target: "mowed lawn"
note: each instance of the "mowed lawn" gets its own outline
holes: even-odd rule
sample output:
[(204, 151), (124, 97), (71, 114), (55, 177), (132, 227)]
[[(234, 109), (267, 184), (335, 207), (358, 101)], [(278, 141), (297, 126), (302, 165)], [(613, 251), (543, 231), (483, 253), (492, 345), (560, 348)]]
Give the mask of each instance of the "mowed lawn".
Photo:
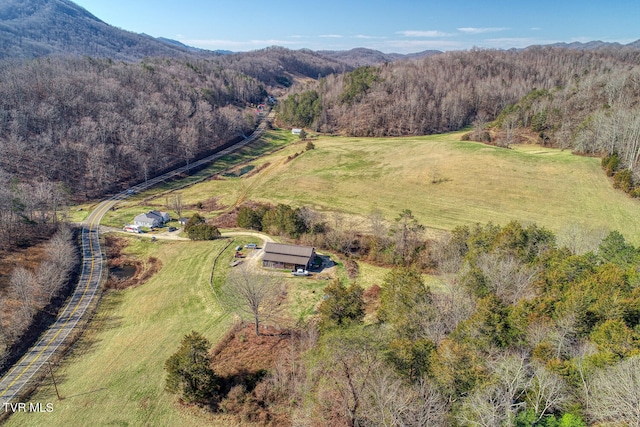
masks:
[[(184, 190), (184, 200), (193, 203), (215, 197), (228, 206), (243, 200), (254, 200), (298, 206), (310, 206), (322, 211), (336, 211), (360, 217), (363, 225), (371, 211), (378, 210), (390, 221), (404, 209), (410, 209), (423, 225), (436, 230), (449, 230), (458, 225), (491, 222), (502, 225), (512, 220), (538, 224), (559, 232), (569, 226), (578, 225), (591, 229), (618, 229), (633, 243), (640, 244), (640, 202), (614, 189), (600, 167), (600, 159), (577, 156), (565, 151), (537, 146), (515, 146), (511, 150), (477, 143), (460, 141), (460, 133), (424, 137), (386, 138), (360, 138), (324, 137), (314, 140), (316, 149), (304, 152), (304, 143), (291, 145), (284, 150), (257, 160), (254, 165), (270, 164), (258, 173), (247, 177), (212, 180)], [(286, 158), (301, 152), (299, 156), (291, 160)]]
[[(214, 344), (229, 329), (233, 315), (223, 313), (210, 289), (209, 280), (213, 260), (226, 244), (226, 240), (211, 242), (153, 242), (134, 239), (130, 250), (144, 258), (154, 256), (162, 262), (162, 269), (146, 283), (136, 288), (106, 294), (100, 304), (96, 316), (72, 352), (54, 372), (63, 400), (58, 401), (49, 377), (45, 381), (29, 402), (54, 403), (54, 410), (50, 413), (19, 413), (12, 416), (6, 426), (197, 426), (212, 425), (212, 420), (198, 411), (184, 409), (175, 403), (175, 397), (163, 391), (165, 374), (163, 368), (165, 360), (176, 351), (183, 336), (193, 330), (200, 331)], [(225, 276), (228, 263), (219, 263)], [(232, 254), (225, 254), (227, 261)]]

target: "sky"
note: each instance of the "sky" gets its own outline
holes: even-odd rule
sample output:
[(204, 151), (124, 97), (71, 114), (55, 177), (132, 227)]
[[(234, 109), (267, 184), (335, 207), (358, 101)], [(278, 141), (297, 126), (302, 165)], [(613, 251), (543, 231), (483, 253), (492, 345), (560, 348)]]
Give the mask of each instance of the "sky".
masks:
[(177, 40), (191, 46), (212, 50), (249, 51), (271, 46), (283, 46), (291, 49), (344, 50), (360, 47), (375, 49), (387, 53), (410, 53), (433, 49), (445, 51), (470, 49), (474, 47), (506, 49), (561, 42), (586, 42), (596, 40), (626, 44), (640, 39), (640, 0), (508, 0), (325, 0), (321, 1), (293, 0), (72, 0), (105, 22), (128, 31)]

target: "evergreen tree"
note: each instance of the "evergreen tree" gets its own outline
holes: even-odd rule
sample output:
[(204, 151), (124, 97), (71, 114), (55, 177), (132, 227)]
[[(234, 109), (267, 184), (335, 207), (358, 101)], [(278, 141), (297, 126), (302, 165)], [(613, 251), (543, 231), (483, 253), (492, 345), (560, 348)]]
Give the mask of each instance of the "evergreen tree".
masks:
[(166, 390), (173, 393), (180, 393), (183, 401), (190, 403), (204, 403), (213, 397), (218, 388), (218, 378), (211, 367), (209, 353), (211, 345), (209, 341), (196, 331), (193, 331), (182, 339), (181, 346), (165, 363), (165, 368), (167, 372), (166, 383)]
[(365, 314), (364, 309), (363, 288), (356, 284), (351, 284), (348, 288), (338, 279), (334, 279), (324, 290), (325, 294), (325, 298), (321, 304), (319, 310), (321, 326), (324, 329), (335, 326), (341, 326), (355, 322), (361, 322)]

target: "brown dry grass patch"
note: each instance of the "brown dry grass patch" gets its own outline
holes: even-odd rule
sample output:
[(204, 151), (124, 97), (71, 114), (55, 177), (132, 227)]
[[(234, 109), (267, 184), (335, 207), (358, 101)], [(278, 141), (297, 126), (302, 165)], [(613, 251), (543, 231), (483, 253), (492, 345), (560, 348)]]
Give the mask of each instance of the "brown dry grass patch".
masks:
[(288, 331), (269, 328), (261, 328), (262, 335), (256, 336), (252, 325), (241, 324), (231, 329), (212, 351), (212, 366), (217, 375), (228, 378), (240, 375), (251, 374), (270, 370), (273, 366), (277, 355), (284, 349), (288, 347), (291, 335)]
[(117, 236), (107, 235), (105, 238), (105, 244), (108, 256), (107, 264), (110, 270), (131, 266), (135, 267), (135, 272), (129, 277), (125, 279), (121, 279), (113, 274), (109, 274), (106, 285), (106, 289), (124, 289), (138, 286), (146, 281), (161, 269), (162, 264), (158, 258), (150, 257), (145, 261), (140, 260), (123, 252), (129, 244), (127, 240)]
[(18, 248), (11, 251), (0, 253), (0, 290), (4, 290), (9, 284), (11, 277), (11, 275), (16, 266), (21, 266), (30, 270), (34, 270), (41, 263), (44, 258), (46, 258), (45, 247), (48, 242), (44, 242), (27, 248)]

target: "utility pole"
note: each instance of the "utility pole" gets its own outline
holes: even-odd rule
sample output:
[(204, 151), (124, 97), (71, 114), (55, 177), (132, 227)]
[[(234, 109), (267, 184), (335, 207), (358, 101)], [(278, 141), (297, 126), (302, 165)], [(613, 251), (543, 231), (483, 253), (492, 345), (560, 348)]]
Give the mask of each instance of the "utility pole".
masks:
[(62, 400), (60, 396), (58, 388), (55, 380), (50, 362), (48, 362), (48, 364), (50, 372), (55, 389), (57, 396), (58, 400)]

